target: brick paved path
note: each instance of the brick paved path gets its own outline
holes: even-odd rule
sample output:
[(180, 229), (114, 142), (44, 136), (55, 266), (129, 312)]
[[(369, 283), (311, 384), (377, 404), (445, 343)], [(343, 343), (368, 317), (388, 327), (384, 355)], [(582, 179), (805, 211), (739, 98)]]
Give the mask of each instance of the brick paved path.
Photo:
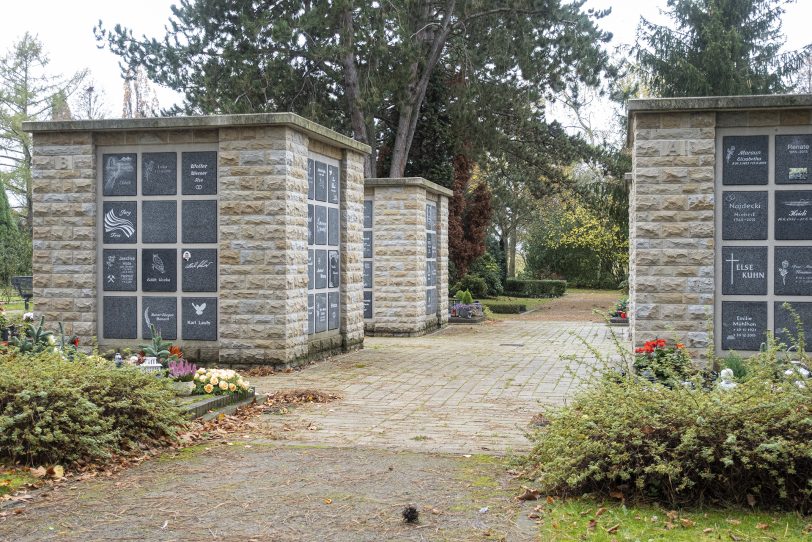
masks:
[[(302, 371), (254, 379), (258, 392), (265, 393), (288, 388), (310, 388), (341, 393), (343, 400), (323, 405), (303, 405), (284, 416), (297, 428), (311, 427), (290, 435), (290, 441), (333, 446), (362, 446), (423, 451), (461, 453), (525, 451), (529, 445), (524, 433), (532, 416), (540, 411), (544, 404), (561, 404), (573, 387), (573, 377), (561, 355), (573, 354), (590, 365), (593, 358), (577, 335), (602, 352), (613, 353), (610, 329), (621, 335), (625, 330), (587, 322), (503, 321), (480, 326), (451, 326), (440, 332), (420, 338), (366, 338), (364, 350), (311, 366)], [(278, 416), (267, 419), (278, 427)]]

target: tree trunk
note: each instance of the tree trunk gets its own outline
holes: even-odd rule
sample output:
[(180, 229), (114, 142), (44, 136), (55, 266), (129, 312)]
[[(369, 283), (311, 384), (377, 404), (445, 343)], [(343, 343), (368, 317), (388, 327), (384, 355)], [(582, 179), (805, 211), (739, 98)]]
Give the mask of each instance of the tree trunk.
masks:
[(514, 228), (510, 235), (508, 245), (508, 258), (506, 262), (507, 266), (507, 274), (508, 278), (515, 278), (516, 274), (515, 257), (516, 259), (516, 247), (517, 243), (516, 234), (516, 229)]
[[(351, 123), (356, 140), (368, 144), (369, 140), (367, 132), (367, 126), (364, 116), (359, 88), (358, 75), (354, 51), (354, 29), (351, 9), (347, 8), (341, 13), (341, 23), (340, 42), (343, 50), (342, 61), (344, 68), (344, 84), (350, 115)], [(372, 155), (367, 155), (364, 161), (364, 178), (370, 178), (374, 176), (373, 162)]]

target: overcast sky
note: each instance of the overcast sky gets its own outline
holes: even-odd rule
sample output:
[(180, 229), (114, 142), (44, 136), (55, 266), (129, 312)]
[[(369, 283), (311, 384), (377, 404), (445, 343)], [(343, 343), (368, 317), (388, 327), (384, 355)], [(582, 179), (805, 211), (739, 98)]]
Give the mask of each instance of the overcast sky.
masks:
[[(52, 68), (55, 73), (69, 74), (85, 68), (90, 69), (97, 85), (105, 92), (109, 117), (121, 117), (122, 103), (122, 82), (117, 57), (107, 50), (98, 49), (92, 30), (100, 18), (108, 28), (118, 23), (132, 28), (136, 36), (161, 37), (165, 35), (164, 26), (170, 15), (171, 0), (84, 0), (73, 2), (62, 0), (39, 0), (11, 1), (5, 0), (0, 21), (0, 51), (4, 52), (27, 30), (39, 36), (50, 55)], [(598, 8), (612, 7), (613, 13), (599, 24), (614, 35), (613, 45), (632, 43), (640, 16), (661, 21), (658, 11), (665, 4), (665, 0), (589, 0), (587, 6)], [(787, 48), (792, 49), (800, 47), (811, 41), (808, 27), (812, 18), (812, 0), (800, 0), (795, 4), (788, 6), (783, 27), (787, 37)], [(178, 99), (174, 92), (165, 89), (157, 89), (161, 107), (168, 107)]]

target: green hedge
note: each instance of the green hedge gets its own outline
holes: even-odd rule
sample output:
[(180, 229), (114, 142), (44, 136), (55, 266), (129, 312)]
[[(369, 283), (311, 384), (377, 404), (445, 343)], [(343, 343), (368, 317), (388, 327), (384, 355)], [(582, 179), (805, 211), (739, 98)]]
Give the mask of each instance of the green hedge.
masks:
[(539, 298), (558, 297), (564, 295), (567, 286), (567, 282), (563, 280), (535, 280), (507, 279), (505, 283), (505, 294), (510, 296)]
[(527, 305), (522, 303), (490, 303), (484, 300), (483, 304), (491, 310), (491, 312), (499, 314), (517, 314), (527, 311)]

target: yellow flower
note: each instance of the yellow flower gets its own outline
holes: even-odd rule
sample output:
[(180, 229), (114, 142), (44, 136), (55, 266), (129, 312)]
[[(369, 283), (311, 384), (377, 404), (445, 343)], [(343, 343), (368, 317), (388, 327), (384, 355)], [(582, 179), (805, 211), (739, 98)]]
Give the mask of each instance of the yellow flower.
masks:
[(208, 384), (204, 386), (204, 391), (208, 394), (210, 394), (213, 390), (213, 386), (210, 384)]
[(229, 391), (234, 392), (236, 389), (236, 385), (232, 383), (228, 386), (229, 390)]
[(229, 384), (225, 381), (220, 381), (219, 386), (220, 389), (225, 391), (226, 390), (229, 388)]
[(219, 381), (219, 380), (216, 376), (212, 376), (210, 380), (210, 384), (214, 385), (218, 385)]

